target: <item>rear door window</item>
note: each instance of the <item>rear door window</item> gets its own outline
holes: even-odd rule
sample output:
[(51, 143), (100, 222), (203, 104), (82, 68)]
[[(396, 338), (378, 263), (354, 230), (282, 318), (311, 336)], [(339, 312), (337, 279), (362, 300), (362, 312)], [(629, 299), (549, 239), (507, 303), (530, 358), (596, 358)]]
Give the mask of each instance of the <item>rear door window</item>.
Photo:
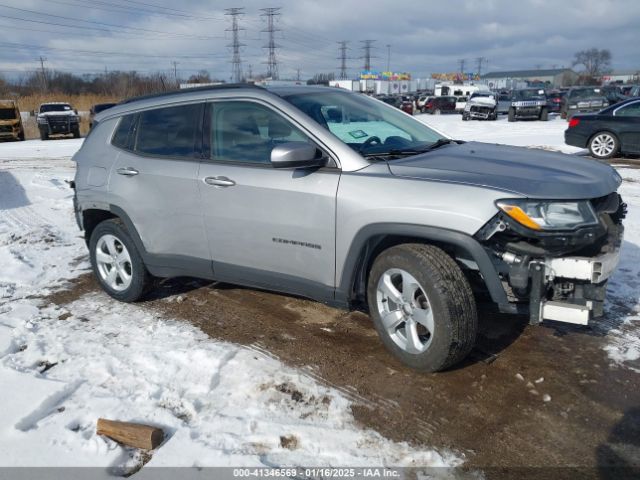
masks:
[(201, 136), (201, 126), (204, 104), (192, 104), (159, 108), (141, 112), (139, 116), (135, 146), (134, 151), (141, 154), (161, 157), (182, 158), (195, 158), (199, 155)]
[(640, 117), (640, 102), (636, 102), (625, 106), (617, 110), (615, 114), (616, 116), (635, 117)]

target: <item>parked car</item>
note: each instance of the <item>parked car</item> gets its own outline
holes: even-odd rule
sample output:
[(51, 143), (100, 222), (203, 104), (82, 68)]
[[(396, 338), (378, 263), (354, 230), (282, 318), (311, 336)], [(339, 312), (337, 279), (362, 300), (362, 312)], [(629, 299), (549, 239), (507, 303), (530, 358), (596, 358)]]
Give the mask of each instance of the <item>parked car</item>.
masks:
[(414, 115), (415, 111), (414, 104), (414, 102), (410, 100), (402, 100), (400, 105), (400, 109), (406, 113), (411, 114), (409, 115)]
[[(371, 98), (340, 89), (307, 86), (263, 88), (227, 85), (157, 95), (130, 100), (96, 115), (93, 130), (74, 157), (76, 164), (74, 206), (76, 218), (87, 242), (93, 272), (104, 291), (118, 300), (130, 302), (140, 299), (154, 285), (153, 277), (192, 276), (303, 296), (346, 309), (367, 307), (384, 345), (405, 364), (424, 371), (438, 371), (460, 362), (473, 348), (477, 330), (476, 302), (472, 284), (506, 312), (527, 312), (532, 325), (547, 319), (587, 325), (602, 314), (607, 282), (618, 261), (625, 208), (617, 192), (622, 179), (609, 165), (577, 157), (539, 150), (451, 140), (414, 118)], [(329, 110), (343, 111), (328, 122)]]
[(462, 113), (464, 110), (468, 100), (468, 97), (463, 96), (459, 96), (456, 98), (456, 102), (455, 111), (458, 113)]
[(573, 115), (580, 113), (596, 112), (609, 105), (608, 100), (604, 96), (600, 87), (572, 87), (565, 96), (562, 104), (561, 117), (570, 120)]
[(382, 96), (378, 98), (378, 99), (388, 104), (397, 108), (401, 108), (401, 100), (399, 97), (395, 96)]
[(640, 96), (640, 86), (636, 85), (625, 85), (621, 86), (621, 91), (625, 96), (630, 97)]
[(552, 91), (546, 92), (547, 108), (549, 112), (559, 113), (562, 107), (563, 97), (565, 96), (565, 92), (557, 90)]
[(437, 114), (448, 112), (455, 112), (456, 108), (456, 97), (452, 96), (438, 96), (432, 98), (426, 102), (422, 109), (422, 113)]
[(547, 122), (549, 110), (548, 110), (546, 97), (543, 90), (535, 88), (529, 88), (514, 90), (512, 94), (512, 101), (508, 113), (508, 121), (513, 122), (522, 119), (536, 119)]
[(89, 125), (90, 129), (93, 125), (93, 121), (96, 114), (101, 112), (118, 104), (116, 103), (101, 103), (103, 104), (98, 104), (94, 105), (90, 108)]
[(13, 100), (0, 100), (0, 139), (5, 140), (18, 140), (23, 141), (25, 138), (25, 133), (19, 109), (17, 103)]
[(422, 111), (422, 109), (427, 101), (435, 97), (431, 96), (423, 95), (419, 97), (416, 103), (418, 110)]
[(47, 140), (52, 135), (66, 135), (71, 134), (75, 138), (80, 138), (80, 117), (70, 104), (61, 102), (42, 103), (38, 109), (37, 122), (41, 140)]
[(620, 154), (640, 154), (640, 98), (634, 98), (614, 105), (594, 114), (577, 114), (570, 119), (568, 128), (565, 132), (565, 142), (570, 145), (588, 149), (593, 157), (600, 159), (608, 159)]
[(509, 110), (511, 106), (511, 93), (498, 93), (497, 114), (508, 114)]
[(609, 105), (613, 105), (622, 101), (626, 100), (628, 97), (625, 96), (617, 85), (606, 85), (601, 88), (602, 92), (604, 96), (607, 100)]
[(497, 108), (497, 95), (492, 92), (480, 91), (472, 94), (467, 102), (462, 116), (462, 120), (465, 121), (472, 119), (487, 120), (496, 120), (498, 115)]

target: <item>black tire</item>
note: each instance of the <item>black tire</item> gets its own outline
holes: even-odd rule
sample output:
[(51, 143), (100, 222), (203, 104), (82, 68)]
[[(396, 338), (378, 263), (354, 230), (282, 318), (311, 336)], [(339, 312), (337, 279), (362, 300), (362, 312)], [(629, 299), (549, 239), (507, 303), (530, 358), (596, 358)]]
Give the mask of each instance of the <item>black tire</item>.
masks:
[(508, 112), (508, 121), (511, 122), (515, 122), (516, 120), (515, 110), (514, 108), (510, 108)]
[[(608, 159), (612, 158), (616, 156), (620, 150), (620, 144), (619, 140), (616, 135), (608, 131), (600, 131), (595, 134), (589, 139), (588, 148), (592, 157), (599, 159)], [(594, 143), (602, 136), (608, 136), (612, 141), (612, 149), (610, 153), (606, 154), (602, 154), (594, 148)]]
[(496, 121), (498, 117), (498, 113), (496, 112), (492, 113), (489, 117), (489, 120), (494, 121)]
[(467, 121), (469, 120), (469, 116), (467, 114), (463, 113), (462, 115), (462, 119), (463, 121)]
[[(404, 364), (415, 369), (426, 372), (440, 371), (460, 362), (468, 355), (475, 343), (477, 331), (477, 316), (475, 300), (470, 285), (460, 268), (450, 256), (438, 247), (421, 244), (402, 244), (385, 250), (375, 260), (369, 274), (367, 293), (370, 313), (382, 341), (386, 348)], [(390, 336), (383, 324), (377, 304), (377, 288), (379, 280), (390, 269), (401, 269), (409, 273), (417, 280), (427, 297), (433, 313), (434, 331), (431, 343), (423, 353), (410, 353), (400, 347)]]
[(24, 130), (21, 130), (18, 135), (18, 140), (20, 141), (24, 141), (25, 139), (25, 135)]
[(79, 128), (75, 128), (72, 133), (74, 138), (80, 138), (80, 132)]
[(44, 130), (40, 130), (40, 139), (43, 141), (48, 140), (49, 138), (48, 132)]
[(539, 119), (542, 121), (548, 121), (548, 110), (545, 106), (544, 108), (542, 108)]
[[(91, 235), (89, 243), (91, 265), (95, 276), (103, 289), (112, 297), (123, 302), (135, 302), (144, 296), (153, 283), (150, 275), (136, 246), (123, 223), (118, 219), (111, 219), (102, 222), (95, 227)], [(129, 287), (121, 291), (114, 290), (103, 280), (99, 272), (96, 260), (96, 247), (100, 238), (105, 235), (112, 235), (118, 239), (126, 248), (129, 254), (131, 261), (131, 282)]]

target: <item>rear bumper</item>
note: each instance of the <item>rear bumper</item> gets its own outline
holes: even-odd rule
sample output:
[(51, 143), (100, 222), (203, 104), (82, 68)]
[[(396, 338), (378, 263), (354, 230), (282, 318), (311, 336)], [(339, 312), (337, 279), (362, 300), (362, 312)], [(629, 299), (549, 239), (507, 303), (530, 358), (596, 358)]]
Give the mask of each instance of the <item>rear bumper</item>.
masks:
[(565, 143), (568, 145), (575, 146), (581, 148), (587, 148), (588, 136), (576, 131), (575, 129), (567, 129), (564, 133)]

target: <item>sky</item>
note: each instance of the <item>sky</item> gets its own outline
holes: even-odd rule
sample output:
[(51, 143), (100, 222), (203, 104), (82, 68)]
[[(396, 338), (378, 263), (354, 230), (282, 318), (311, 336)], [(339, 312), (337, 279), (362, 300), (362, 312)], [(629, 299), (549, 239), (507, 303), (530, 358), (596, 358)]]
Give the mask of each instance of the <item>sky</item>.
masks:
[(245, 14), (238, 18), (243, 72), (266, 73), (266, 23), (261, 11), (264, 7), (282, 7), (275, 23), (276, 57), (281, 78), (308, 78), (315, 73), (339, 72), (339, 41), (348, 41), (347, 64), (349, 76), (357, 74), (363, 67), (362, 39), (374, 39), (371, 64), (373, 70), (386, 71), (389, 51), (391, 71), (411, 73), (415, 78), (438, 72), (458, 72), (463, 59), (465, 72), (477, 72), (478, 58), (483, 56), (482, 71), (570, 67), (575, 52), (592, 47), (607, 48), (613, 53), (613, 69), (640, 69), (640, 0), (405, 0), (401, 2), (385, 0), (282, 0), (278, 2), (249, 0), (233, 3), (214, 0), (4, 0), (0, 2), (0, 76), (14, 77), (41, 67), (40, 56), (45, 68), (81, 73), (95, 73), (118, 70), (164, 73), (184, 78), (204, 68), (216, 79), (231, 79), (231, 22), (223, 9), (243, 6)]

